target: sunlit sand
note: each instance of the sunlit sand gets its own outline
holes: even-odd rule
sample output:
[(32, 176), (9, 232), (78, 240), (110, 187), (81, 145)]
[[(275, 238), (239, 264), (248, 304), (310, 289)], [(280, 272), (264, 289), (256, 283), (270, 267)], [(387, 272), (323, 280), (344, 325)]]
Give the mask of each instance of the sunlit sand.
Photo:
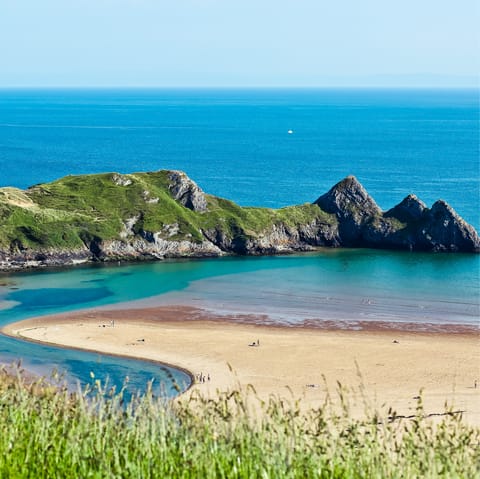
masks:
[(149, 308), (132, 310), (86, 311), (28, 320), (8, 325), (4, 330), (7, 334), (58, 345), (158, 361), (189, 370), (195, 382), (190, 391), (198, 389), (207, 394), (237, 386), (252, 385), (260, 397), (267, 398), (271, 393), (288, 398), (301, 398), (304, 407), (321, 406), (328, 392), (334, 397), (338, 382), (350, 389), (350, 398), (357, 398), (352, 411), (362, 411), (366, 402), (373, 407), (391, 406), (401, 415), (414, 415), (418, 395), (421, 390), (427, 414), (444, 413), (446, 400), (457, 411), (464, 411), (464, 417), (471, 423), (480, 424), (480, 383), (480, 358), (479, 335), (474, 332), (431, 333), (373, 329), (357, 331), (262, 326), (235, 322), (235, 318), (218, 317), (194, 308), (179, 306)]

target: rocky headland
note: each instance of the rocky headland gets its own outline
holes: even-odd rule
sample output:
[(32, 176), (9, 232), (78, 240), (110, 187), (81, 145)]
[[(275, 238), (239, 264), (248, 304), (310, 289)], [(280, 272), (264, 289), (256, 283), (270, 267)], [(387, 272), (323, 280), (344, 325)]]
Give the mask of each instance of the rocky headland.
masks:
[(97, 261), (144, 260), (183, 257), (205, 257), (229, 254), (248, 255), (262, 255), (314, 250), (319, 247), (359, 247), (432, 252), (480, 252), (480, 239), (474, 228), (463, 220), (446, 202), (438, 200), (430, 209), (414, 195), (410, 195), (390, 210), (382, 211), (354, 176), (348, 176), (312, 203), (276, 209), (241, 207), (231, 201), (206, 194), (181, 171), (158, 171), (147, 173), (124, 174), (111, 173), (65, 177), (51, 183), (36, 185), (28, 189), (0, 188), (0, 270), (11, 270), (47, 266), (64, 266)]

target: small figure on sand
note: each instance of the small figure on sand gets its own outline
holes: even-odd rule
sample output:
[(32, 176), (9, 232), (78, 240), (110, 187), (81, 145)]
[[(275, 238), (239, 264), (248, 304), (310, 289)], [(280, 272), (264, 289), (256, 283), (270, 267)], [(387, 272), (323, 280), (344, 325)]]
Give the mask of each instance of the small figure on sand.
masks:
[(260, 346), (260, 343), (258, 338), (256, 342), (255, 341), (249, 344), (250, 347), (256, 347)]
[(195, 375), (195, 381), (199, 383), (204, 383), (211, 380), (210, 374), (208, 372), (206, 376), (202, 373), (204, 372), (200, 372), (200, 373)]

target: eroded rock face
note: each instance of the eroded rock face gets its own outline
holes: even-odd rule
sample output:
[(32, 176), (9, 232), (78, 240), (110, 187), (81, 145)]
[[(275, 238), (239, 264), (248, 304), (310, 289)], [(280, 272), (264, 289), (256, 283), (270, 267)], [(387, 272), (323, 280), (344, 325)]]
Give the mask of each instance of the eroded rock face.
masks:
[(421, 224), (421, 231), (419, 231), (419, 240), (428, 250), (439, 251), (480, 251), (480, 239), (477, 233), (473, 227), (465, 222), (444, 200), (438, 200), (432, 207), (425, 216)]
[(337, 184), (327, 193), (318, 198), (315, 202), (322, 210), (336, 215), (338, 222), (338, 241), (341, 246), (398, 249), (407, 249), (413, 251), (445, 251), (480, 252), (480, 239), (474, 228), (466, 223), (446, 202), (439, 200), (430, 209), (414, 195), (409, 195), (400, 203), (384, 214), (355, 177), (349, 176)]
[(318, 247), (333, 247), (340, 246), (337, 226), (315, 221), (310, 222), (310, 223), (293, 227), (282, 223), (274, 225), (267, 230), (262, 232), (255, 236), (250, 235), (240, 229), (234, 231), (232, 235), (228, 235), (220, 229), (213, 229), (202, 231), (204, 236), (221, 250), (227, 252), (232, 252), (237, 254), (260, 255), (277, 254), (301, 251), (311, 251)]
[(360, 223), (365, 217), (381, 214), (381, 210), (373, 199), (356, 178), (355, 176), (348, 176), (334, 186), (325, 194), (319, 197), (314, 203), (318, 205), (324, 211), (328, 213), (332, 213), (344, 218), (352, 217), (356, 223)]
[(336, 215), (339, 222), (339, 234), (341, 244), (345, 246), (359, 246), (364, 240), (364, 236), (363, 231), (373, 219), (381, 217), (382, 213), (380, 209), (376, 203), (354, 176), (349, 176), (338, 183), (325, 194), (319, 197), (314, 203), (318, 205), (323, 211)]
[(169, 191), (174, 199), (184, 206), (194, 211), (201, 212), (205, 212), (207, 209), (207, 201), (204, 193), (195, 182), (190, 179), (185, 173), (178, 171), (173, 171), (169, 173), (168, 177), (171, 183), (169, 185)]
[(387, 211), (384, 215), (386, 217), (391, 217), (395, 218), (404, 223), (418, 221), (422, 219), (424, 213), (427, 209), (426, 205), (414, 195), (410, 194), (400, 203), (393, 208)]
[(198, 257), (221, 256), (222, 252), (220, 249), (207, 240), (200, 243), (186, 240), (166, 240), (162, 238), (157, 234), (151, 234), (144, 237), (137, 237), (127, 242), (114, 240), (105, 242), (100, 245), (100, 254), (98, 258), (103, 261), (114, 259), (160, 259), (172, 257)]

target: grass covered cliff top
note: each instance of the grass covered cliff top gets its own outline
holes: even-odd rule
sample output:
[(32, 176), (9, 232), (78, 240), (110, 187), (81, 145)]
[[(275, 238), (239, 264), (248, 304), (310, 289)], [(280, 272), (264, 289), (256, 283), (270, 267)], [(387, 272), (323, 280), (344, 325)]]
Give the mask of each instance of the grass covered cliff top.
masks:
[(111, 173), (65, 177), (50, 183), (36, 185), (24, 191), (13, 188), (0, 188), (0, 246), (71, 248), (81, 247), (92, 238), (109, 240), (141, 232), (158, 232), (171, 241), (187, 239), (194, 242), (201, 242), (204, 238), (202, 231), (219, 228), (228, 236), (240, 230), (247, 235), (260, 233), (278, 223), (294, 226), (316, 220), (331, 224), (336, 223), (335, 216), (323, 212), (319, 207), (309, 204), (278, 209), (258, 208), (243, 208), (228, 200), (205, 194), (183, 174), (175, 172), (184, 184), (187, 194), (203, 196), (206, 202), (205, 210), (197, 211), (189, 205), (185, 206), (172, 192), (172, 171), (160, 171), (123, 175)]

